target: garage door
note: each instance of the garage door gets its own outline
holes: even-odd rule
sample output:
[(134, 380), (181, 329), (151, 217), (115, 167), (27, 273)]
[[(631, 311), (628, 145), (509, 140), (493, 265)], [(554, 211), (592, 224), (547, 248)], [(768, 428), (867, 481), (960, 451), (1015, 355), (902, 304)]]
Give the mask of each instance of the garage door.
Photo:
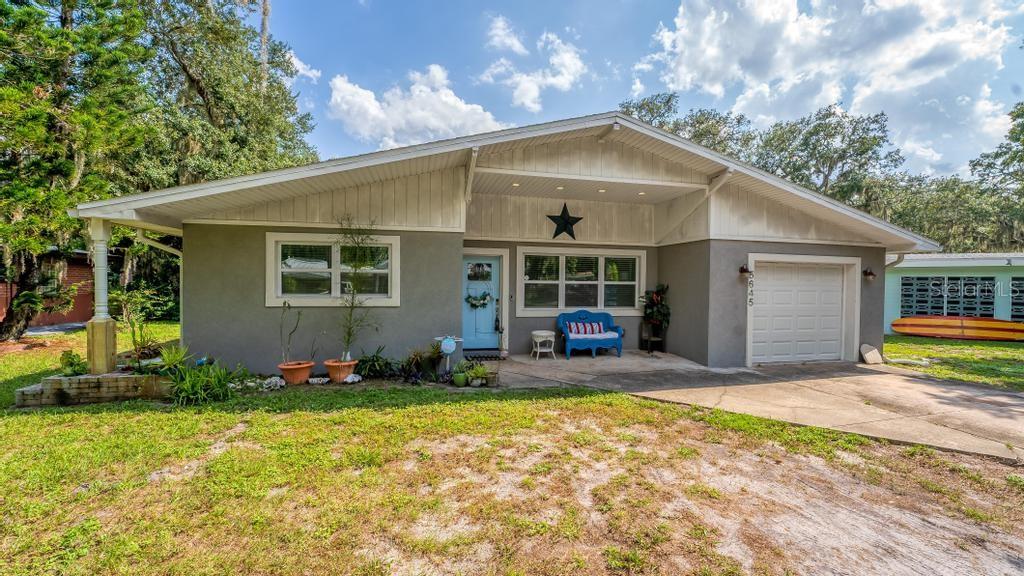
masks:
[(792, 362), (815, 360), (839, 360), (842, 355), (843, 311), (843, 269), (841, 265), (758, 262), (755, 269), (754, 298), (751, 331), (751, 359), (753, 363)]

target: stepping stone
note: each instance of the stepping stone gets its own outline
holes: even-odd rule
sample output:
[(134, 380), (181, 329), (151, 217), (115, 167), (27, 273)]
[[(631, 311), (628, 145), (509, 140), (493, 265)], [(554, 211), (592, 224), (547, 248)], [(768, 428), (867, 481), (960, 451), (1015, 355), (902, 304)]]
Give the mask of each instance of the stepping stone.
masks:
[(884, 362), (883, 358), (879, 351), (875, 347), (868, 344), (862, 344), (860, 348), (860, 352), (863, 359), (864, 363), (871, 365), (880, 364)]

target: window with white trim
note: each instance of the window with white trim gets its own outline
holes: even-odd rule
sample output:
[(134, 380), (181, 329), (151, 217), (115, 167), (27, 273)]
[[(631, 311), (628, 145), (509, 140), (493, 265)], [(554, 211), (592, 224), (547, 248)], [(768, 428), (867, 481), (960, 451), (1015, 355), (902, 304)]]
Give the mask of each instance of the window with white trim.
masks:
[(340, 303), (344, 295), (354, 292), (369, 306), (399, 306), (399, 236), (376, 236), (369, 245), (360, 249), (340, 245), (336, 237), (329, 234), (287, 233), (267, 233), (267, 306), (280, 306), (286, 301), (293, 306), (328, 306)]
[(639, 310), (644, 253), (635, 251), (587, 249), (581, 250), (521, 248), (519, 257), (521, 269), (519, 310), (521, 314), (542, 315), (547, 312), (554, 313), (564, 310), (588, 309), (631, 312)]

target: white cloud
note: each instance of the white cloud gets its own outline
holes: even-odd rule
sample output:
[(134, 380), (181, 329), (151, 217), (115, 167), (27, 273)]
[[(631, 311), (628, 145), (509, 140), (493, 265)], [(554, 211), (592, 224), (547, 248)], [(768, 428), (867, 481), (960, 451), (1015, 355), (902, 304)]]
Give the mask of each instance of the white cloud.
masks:
[(379, 95), (350, 81), (347, 76), (338, 75), (330, 80), (331, 96), (328, 106), (328, 117), (341, 121), (346, 131), (360, 140), (377, 142), (381, 150), (428, 141), (507, 128), (508, 124), (500, 122), (480, 105), (467, 103), (451, 89), (447, 71), (440, 65), (432, 64), (423, 72), (413, 71), (409, 73), (410, 87), (406, 90), (396, 86)]
[(302, 77), (309, 79), (313, 84), (317, 83), (322, 74), (321, 70), (313, 68), (298, 58), (296, 54), (292, 51), (289, 51), (288, 56), (296, 70), (296, 75), (301, 78)]
[(939, 162), (942, 158), (942, 154), (935, 150), (931, 141), (921, 142), (908, 138), (903, 143), (901, 147), (903, 152), (916, 156), (932, 164)]
[(974, 101), (972, 109), (974, 118), (981, 131), (992, 139), (1000, 140), (1006, 136), (1011, 126), (1011, 120), (1003, 104), (991, 99), (991, 88), (985, 83), (981, 89), (979, 97)]
[(543, 68), (528, 72), (519, 71), (516, 66), (506, 59), (502, 58), (491, 64), (478, 78), (483, 83), (500, 83), (511, 88), (513, 105), (524, 108), (532, 112), (542, 111), (541, 93), (549, 88), (564, 92), (568, 91), (578, 84), (588, 69), (582, 59), (580, 50), (572, 44), (563, 41), (554, 33), (547, 32), (542, 34), (537, 43), (537, 51), (548, 56), (548, 66)]
[(637, 77), (634, 77), (633, 80), (630, 94), (631, 98), (637, 98), (643, 94), (645, 90), (645, 87), (641, 80)]
[[(985, 95), (971, 98), (973, 122), (965, 122), (965, 115), (955, 113), (965, 96), (983, 93), (982, 87), (1003, 67), (1002, 53), (1019, 42), (1005, 21), (1020, 5), (1015, 0), (872, 0), (839, 2), (784, 0), (759, 1), (739, 0), (683, 0), (671, 24), (659, 24), (653, 36), (657, 50), (634, 64), (634, 74), (655, 72), (668, 90), (703, 92), (720, 99), (736, 93), (732, 108), (761, 123), (804, 115), (821, 106), (838, 101), (846, 102), (851, 113), (888, 112), (891, 126), (905, 142), (926, 142), (928, 134), (961, 133), (963, 145), (976, 151), (991, 147), (1001, 136), (1003, 104)], [(923, 152), (912, 159), (912, 163), (938, 163), (938, 157)]]
[(518, 35), (514, 32), (509, 21), (503, 16), (499, 15), (492, 18), (488, 32), (488, 39), (487, 46), (499, 50), (507, 50), (520, 55), (527, 55), (529, 52), (522, 42)]

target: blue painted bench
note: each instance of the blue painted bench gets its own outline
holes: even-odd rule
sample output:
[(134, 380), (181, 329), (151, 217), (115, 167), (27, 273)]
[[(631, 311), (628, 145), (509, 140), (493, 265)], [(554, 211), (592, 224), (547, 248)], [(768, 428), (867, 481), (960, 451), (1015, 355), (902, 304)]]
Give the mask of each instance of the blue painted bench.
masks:
[[(565, 356), (569, 360), (572, 350), (591, 350), (592, 356), (596, 357), (597, 349), (614, 349), (621, 358), (623, 330), (620, 326), (615, 325), (611, 315), (605, 312), (592, 312), (585, 310), (578, 310), (574, 312), (560, 313), (557, 318), (557, 324), (565, 339)], [(596, 323), (602, 324), (603, 331), (593, 330), (592, 326)]]

